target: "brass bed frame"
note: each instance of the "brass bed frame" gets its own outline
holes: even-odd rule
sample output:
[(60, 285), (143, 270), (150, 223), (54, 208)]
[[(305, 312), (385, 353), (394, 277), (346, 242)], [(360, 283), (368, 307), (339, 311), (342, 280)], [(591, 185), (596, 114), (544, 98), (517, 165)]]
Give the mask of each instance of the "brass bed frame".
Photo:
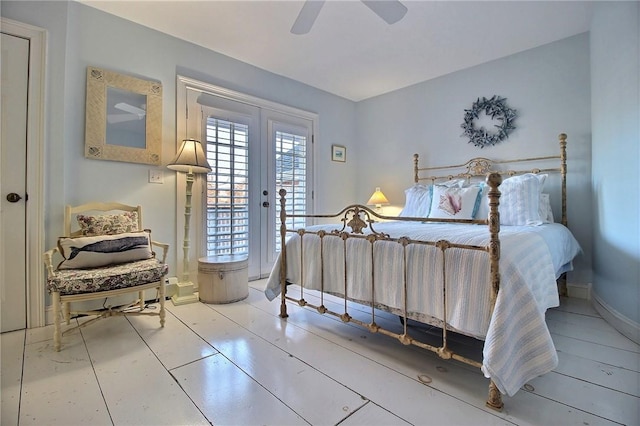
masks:
[[(396, 242), (405, 247), (412, 244), (436, 246), (443, 253), (452, 248), (486, 251), (489, 256), (491, 293), (490, 306), (493, 313), (500, 286), (500, 272), (499, 268), (500, 250), (500, 218), (498, 209), (500, 196), (499, 186), (502, 181), (502, 174), (510, 176), (526, 173), (560, 172), (561, 178), (561, 223), (567, 226), (566, 199), (566, 178), (567, 174), (566, 153), (566, 134), (562, 133), (559, 135), (560, 155), (519, 159), (506, 161), (493, 161), (486, 158), (474, 158), (463, 164), (440, 167), (418, 167), (419, 154), (414, 154), (414, 183), (425, 181), (435, 182), (457, 178), (463, 178), (469, 180), (485, 177), (488, 186), (489, 210), (488, 219), (461, 220), (457, 219), (400, 218), (382, 215), (363, 205), (353, 204), (334, 214), (311, 215), (291, 214), (286, 213), (286, 190), (280, 188), (280, 228), (281, 246), (279, 275), (281, 291), (280, 318), (288, 318), (286, 302), (290, 301), (302, 307), (311, 308), (322, 314), (328, 314), (339, 318), (346, 323), (350, 322), (366, 328), (371, 332), (383, 334), (398, 339), (403, 345), (413, 345), (434, 352), (444, 359), (453, 359), (478, 368), (482, 368), (482, 363), (456, 353), (448, 346), (447, 337), (448, 331), (446, 298), (442, 296), (443, 316), (443, 325), (441, 329), (441, 345), (437, 346), (422, 342), (412, 337), (408, 334), (406, 261), (404, 272), (404, 298), (402, 312), (402, 333), (397, 333), (383, 328), (375, 322), (375, 309), (380, 307), (372, 300), (363, 303), (371, 308), (371, 322), (361, 321), (349, 315), (346, 301), (351, 300), (346, 293), (347, 271), (345, 266), (344, 281), (344, 312), (336, 312), (329, 309), (324, 305), (324, 276), (321, 276), (320, 305), (314, 305), (304, 299), (304, 283), (300, 282), (300, 297), (296, 298), (287, 294), (287, 262), (286, 241), (288, 233), (295, 233), (302, 237), (305, 234), (315, 234), (321, 239), (330, 237), (343, 239), (345, 246), (348, 239), (364, 239), (370, 242), (372, 247), (378, 241)], [(389, 220), (446, 222), (487, 224), (490, 237), (487, 246), (464, 245), (452, 243), (446, 240), (432, 241), (413, 240), (405, 237), (393, 238), (386, 234), (373, 230), (376, 219)], [(341, 224), (341, 228), (330, 231), (310, 231), (303, 229), (288, 229), (286, 220), (296, 218), (319, 219), (337, 219)], [(537, 162), (551, 160), (559, 160), (561, 165), (557, 168), (495, 171), (493, 165)], [(499, 411), (503, 408), (502, 396), (494, 382), (490, 380), (486, 406)], [(464, 169), (463, 173), (423, 177), (424, 173), (439, 170)], [(561, 295), (566, 291), (566, 283), (563, 276), (559, 281), (559, 291)], [(300, 265), (304, 268), (304, 251), (300, 250)], [(443, 279), (443, 293), (446, 293), (446, 274)], [(365, 234), (361, 231), (368, 226), (371, 233)], [(322, 266), (324, 262), (321, 248), (320, 255)], [(376, 280), (371, 276), (372, 287)], [(372, 291), (372, 299), (376, 293)], [(344, 260), (346, 267), (346, 254)]]

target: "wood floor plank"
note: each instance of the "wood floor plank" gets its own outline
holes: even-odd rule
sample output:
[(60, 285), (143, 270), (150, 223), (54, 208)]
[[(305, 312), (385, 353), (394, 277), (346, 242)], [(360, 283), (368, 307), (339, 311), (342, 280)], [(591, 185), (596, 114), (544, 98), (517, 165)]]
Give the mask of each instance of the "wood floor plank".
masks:
[(640, 346), (616, 331), (612, 332), (595, 329), (589, 329), (580, 327), (576, 327), (568, 323), (547, 318), (546, 322), (551, 333), (583, 340), (589, 342), (596, 343), (638, 353), (640, 353)]
[(212, 424), (229, 425), (250, 425), (265, 424), (304, 425), (308, 423), (259, 384), (221, 354), (217, 354), (173, 370), (172, 374)]
[(640, 398), (595, 385), (583, 380), (555, 373), (551, 373), (537, 378), (528, 383), (535, 389), (535, 393), (544, 397), (590, 413), (596, 414), (604, 419), (626, 425), (635, 425), (640, 424)]
[(25, 341), (25, 330), (9, 332), (0, 334), (0, 393), (1, 397), (0, 416), (0, 424), (5, 425), (18, 425), (22, 374), (23, 368), (23, 357)]
[(600, 316), (588, 300), (576, 298), (562, 297), (560, 299), (560, 306), (553, 309), (562, 311), (591, 316), (596, 317), (600, 317)]
[(640, 373), (628, 370), (569, 354), (558, 352), (559, 364), (555, 371), (562, 374), (600, 386), (619, 391), (636, 397), (640, 397)]
[[(64, 346), (60, 352), (54, 351), (52, 339), (25, 345), (24, 367), (20, 413), (20, 425), (111, 425), (112, 421), (102, 395), (100, 387), (95, 375), (85, 346), (78, 329), (64, 335)], [(51, 337), (53, 327), (49, 326), (45, 331)]]
[[(253, 333), (238, 325), (238, 321), (252, 321), (245, 316), (249, 305), (239, 304), (230, 304), (223, 307), (224, 312), (234, 311), (235, 315), (232, 321), (218, 312), (218, 307), (212, 308), (202, 305), (193, 305), (188, 308), (172, 307), (173, 312), (191, 325), (192, 329), (215, 347), (218, 351), (259, 383), (276, 397), (311, 424), (336, 423), (356, 410), (365, 403), (360, 395), (315, 370), (305, 363)], [(198, 317), (197, 325), (189, 319)], [(281, 371), (289, 371), (287, 375), (280, 374)]]
[(580, 330), (589, 332), (594, 330), (598, 330), (604, 332), (616, 334), (621, 334), (616, 330), (601, 317), (596, 317), (553, 309), (549, 309), (546, 314), (546, 319), (569, 325), (575, 330)]
[(397, 426), (406, 425), (411, 425), (403, 419), (376, 405), (371, 402), (369, 402), (339, 424), (342, 426), (360, 426), (383, 425), (392, 425)]
[(130, 324), (125, 317), (115, 317), (102, 320), (82, 329), (83, 336), (107, 405), (115, 424), (188, 424), (193, 425), (208, 424), (207, 420), (183, 391)]
[(166, 319), (165, 326), (160, 329), (157, 317), (149, 316), (132, 316), (126, 317), (129, 321), (162, 363), (168, 371), (180, 366), (218, 353), (214, 348), (193, 332), (181, 321), (169, 312)]
[(638, 353), (592, 342), (552, 333), (552, 338), (557, 351), (603, 363), (635, 372), (640, 372), (640, 357)]

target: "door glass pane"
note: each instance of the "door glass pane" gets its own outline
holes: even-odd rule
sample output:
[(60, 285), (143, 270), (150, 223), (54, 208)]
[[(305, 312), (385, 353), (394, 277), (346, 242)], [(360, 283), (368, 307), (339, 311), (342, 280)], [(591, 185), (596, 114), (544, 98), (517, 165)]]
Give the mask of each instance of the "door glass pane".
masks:
[(249, 254), (249, 214), (248, 179), (249, 175), (248, 164), (248, 125), (233, 122), (207, 116), (206, 125), (206, 142), (207, 158), (213, 170), (207, 176), (206, 213), (206, 255)]
[[(306, 214), (307, 196), (307, 136), (280, 131), (275, 131), (276, 193), (283, 189), (287, 190), (285, 210), (290, 214)], [(304, 227), (306, 218), (287, 218), (287, 228), (295, 228)], [(280, 229), (280, 204), (279, 201), (276, 205), (276, 229)], [(278, 232), (275, 239), (275, 249), (279, 253), (281, 245), (281, 238)]]

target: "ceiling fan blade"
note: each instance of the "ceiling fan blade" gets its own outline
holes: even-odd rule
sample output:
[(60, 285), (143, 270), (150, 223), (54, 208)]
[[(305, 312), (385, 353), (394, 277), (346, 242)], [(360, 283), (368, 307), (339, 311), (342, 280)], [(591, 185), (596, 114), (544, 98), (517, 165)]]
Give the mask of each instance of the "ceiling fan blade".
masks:
[(135, 115), (139, 117), (143, 117), (146, 113), (145, 109), (139, 108), (137, 107), (124, 102), (121, 102), (114, 105), (115, 108), (129, 113)]
[(298, 35), (307, 34), (311, 29), (321, 9), (325, 2), (325, 0), (307, 0), (304, 4), (298, 16), (291, 29), (291, 33)]
[(404, 17), (408, 9), (398, 0), (361, 0), (361, 1), (388, 24), (394, 24)]
[(127, 113), (125, 114), (108, 114), (107, 117), (107, 122), (110, 124), (120, 123), (125, 122), (143, 120), (141, 119), (145, 117), (134, 114)]

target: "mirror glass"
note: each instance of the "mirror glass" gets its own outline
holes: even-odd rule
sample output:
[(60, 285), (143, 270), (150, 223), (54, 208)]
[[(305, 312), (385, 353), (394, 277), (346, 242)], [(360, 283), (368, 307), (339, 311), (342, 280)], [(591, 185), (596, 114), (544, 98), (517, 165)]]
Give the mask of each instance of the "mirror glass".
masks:
[(141, 94), (127, 91), (113, 87), (107, 87), (107, 94), (106, 138), (106, 144), (123, 146), (137, 148), (146, 148), (146, 96)]
[(159, 82), (141, 79), (111, 71), (88, 66), (87, 74), (85, 149), (86, 158), (160, 165), (161, 158), (162, 104), (162, 86)]

